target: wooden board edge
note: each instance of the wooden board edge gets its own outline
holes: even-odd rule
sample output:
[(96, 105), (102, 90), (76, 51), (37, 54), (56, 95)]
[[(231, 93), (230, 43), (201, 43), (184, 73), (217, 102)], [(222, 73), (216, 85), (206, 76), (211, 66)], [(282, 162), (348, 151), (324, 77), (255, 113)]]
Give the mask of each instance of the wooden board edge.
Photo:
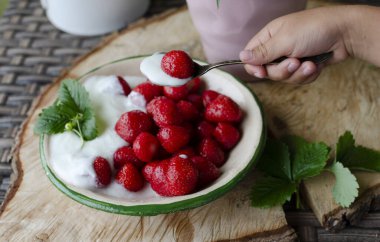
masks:
[[(297, 234), (296, 234), (294, 229), (287, 225), (286, 225), (282, 227), (274, 230), (262, 232), (257, 233), (234, 239), (233, 241), (244, 241), (261, 242), (278, 241), (285, 242), (289, 242), (296, 241), (297, 237)], [(232, 240), (218, 240), (218, 242), (225, 242), (230, 241)]]
[(75, 66), (84, 61), (107, 45), (111, 43), (121, 35), (125, 34), (133, 30), (155, 22), (162, 21), (179, 12), (186, 11), (188, 7), (184, 6), (183, 7), (170, 9), (161, 14), (148, 18), (142, 19), (123, 30), (118, 33), (114, 33), (106, 37), (95, 47), (87, 53), (75, 59), (69, 67), (63, 69), (58, 76), (59, 77), (54, 78), (53, 82), (47, 85), (41, 89), (41, 93), (35, 98), (28, 112), (27, 118), (23, 121), (17, 134), (15, 140), (10, 156), (12, 171), (10, 185), (3, 202), (0, 207), (0, 218), (8, 204), (14, 196), (18, 189), (23, 179), (23, 170), (19, 155), (20, 155), (20, 149), (23, 142), (23, 135), (31, 120), (32, 115), (39, 106), (45, 93), (49, 92), (53, 87), (60, 84), (62, 80), (70, 76), (70, 69)]
[(263, 242), (276, 241), (289, 242), (296, 241), (297, 237), (297, 234), (296, 234), (294, 229), (288, 225), (286, 225), (282, 227), (274, 230), (262, 232), (251, 235), (250, 235), (236, 239), (236, 241), (244, 241)]
[(322, 226), (324, 227), (329, 231), (336, 232), (344, 228), (348, 225), (355, 225), (359, 223), (362, 217), (365, 213), (369, 211), (372, 201), (380, 197), (380, 184), (367, 190), (355, 201), (353, 205), (348, 208), (340, 208), (332, 211), (324, 216), (323, 219)]

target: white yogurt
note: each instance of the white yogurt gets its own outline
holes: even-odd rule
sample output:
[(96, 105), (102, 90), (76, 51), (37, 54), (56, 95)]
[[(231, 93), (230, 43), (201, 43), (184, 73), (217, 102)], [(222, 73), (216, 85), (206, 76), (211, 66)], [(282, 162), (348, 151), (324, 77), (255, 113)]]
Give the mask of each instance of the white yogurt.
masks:
[[(136, 198), (158, 196), (148, 185), (143, 190), (136, 193), (128, 191), (118, 184), (113, 180), (111, 184), (103, 189), (96, 186), (96, 178), (93, 163), (95, 157), (101, 156), (107, 159), (113, 170), (113, 153), (120, 147), (129, 144), (119, 137), (115, 131), (114, 127), (121, 114), (128, 111), (135, 110), (140, 110), (145, 112), (146, 103), (144, 98), (141, 94), (132, 91), (128, 97), (125, 96), (116, 76), (96, 76), (88, 79), (84, 82), (84, 86), (89, 93), (91, 102), (93, 106), (97, 120), (99, 136), (93, 140), (85, 142), (83, 146), (79, 137), (71, 132), (66, 132), (50, 136), (48, 142), (48, 159), (54, 172), (65, 182), (74, 186), (91, 190), (97, 193), (104, 194), (120, 198)], [(124, 78), (129, 83), (134, 83), (145, 80), (145, 78), (139, 77), (127, 77)]]
[(161, 62), (164, 55), (164, 54), (160, 53), (156, 53), (144, 59), (143, 60), (140, 65), (140, 70), (152, 83), (163, 86), (181, 86), (185, 84), (192, 79), (192, 77), (186, 78), (185, 79), (175, 78), (170, 76), (163, 71), (161, 67)]

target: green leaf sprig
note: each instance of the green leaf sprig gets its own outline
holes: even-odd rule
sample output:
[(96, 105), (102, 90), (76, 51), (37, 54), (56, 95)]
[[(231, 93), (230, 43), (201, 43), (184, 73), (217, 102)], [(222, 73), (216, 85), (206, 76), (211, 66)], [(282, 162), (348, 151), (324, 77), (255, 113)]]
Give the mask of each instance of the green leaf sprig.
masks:
[(318, 175), (324, 171), (332, 172), (335, 177), (335, 183), (332, 192), (335, 201), (343, 207), (349, 207), (354, 201), (358, 195), (358, 191), (359, 185), (351, 170), (360, 170), (376, 172), (380, 172), (380, 152), (375, 150), (360, 146), (355, 146), (355, 141), (351, 132), (346, 131), (339, 139), (336, 145), (336, 150), (334, 160), (328, 163), (330, 149), (325, 143), (309, 143), (301, 137), (293, 136), (285, 137), (282, 141), (276, 140), (269, 140), (266, 146), (262, 157), (257, 167), (264, 172), (265, 176), (257, 181), (252, 190), (251, 197), (252, 205), (258, 207), (270, 207), (283, 204), (290, 199), (294, 192), (297, 196), (297, 207), (299, 207), (299, 185), (304, 180)]
[(258, 180), (253, 187), (251, 195), (252, 205), (256, 207), (271, 207), (282, 204), (290, 200), (293, 193), (297, 194), (297, 208), (300, 204), (299, 193), (299, 186), (303, 179), (309, 178), (320, 174), (326, 165), (330, 149), (327, 145), (321, 142), (317, 143), (309, 143), (300, 137), (294, 136), (288, 136), (283, 141), (275, 140), (268, 140), (261, 159), (257, 167), (264, 172), (266, 176)]
[(361, 146), (356, 146), (352, 133), (347, 131), (339, 138), (336, 148), (336, 156), (335, 161), (339, 161), (351, 170), (359, 170), (375, 172), (380, 172), (380, 152), (372, 149)]
[(82, 142), (94, 139), (98, 134), (96, 125), (95, 114), (92, 108), (88, 93), (82, 85), (77, 80), (66, 79), (61, 84), (58, 93), (58, 98), (53, 104), (47, 108), (43, 109), (38, 118), (34, 130), (38, 134), (54, 134), (61, 133), (65, 131), (70, 131), (75, 133), (81, 138)]

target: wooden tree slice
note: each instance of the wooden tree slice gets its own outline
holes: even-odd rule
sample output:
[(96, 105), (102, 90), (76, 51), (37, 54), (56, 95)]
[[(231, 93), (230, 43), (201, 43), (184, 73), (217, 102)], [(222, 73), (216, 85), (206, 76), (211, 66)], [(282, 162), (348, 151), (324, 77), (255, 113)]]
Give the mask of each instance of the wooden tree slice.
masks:
[[(1, 208), (0, 220), (1, 218), (0, 234), (3, 241), (57, 240), (74, 241), (193, 241), (240, 240), (269, 241), (292, 241), (296, 237), (293, 229), (288, 227), (282, 208), (278, 207), (270, 209), (257, 209), (250, 206), (249, 192), (255, 176), (252, 172), (238, 187), (226, 195), (212, 203), (199, 208), (177, 213), (150, 217), (138, 217), (110, 214), (86, 207), (70, 199), (58, 191), (50, 182), (45, 175), (39, 161), (38, 146), (38, 136), (33, 134), (33, 125), (39, 112), (56, 97), (56, 92), (61, 80), (67, 77), (76, 77), (99, 65), (122, 57), (150, 53), (161, 50), (180, 48), (189, 50), (192, 55), (199, 58), (203, 57), (196, 32), (192, 26), (186, 9), (182, 9), (139, 23), (118, 35), (112, 36), (96, 49), (76, 62), (70, 70), (63, 74), (50, 86), (41, 95), (20, 133), (14, 156), (18, 175), (8, 196), (6, 201)], [(187, 31), (182, 31), (185, 25)], [(172, 34), (176, 37), (168, 38)]]
[[(302, 136), (311, 141), (323, 141), (333, 147), (341, 134), (348, 130), (352, 131), (357, 143), (371, 148), (380, 149), (380, 108), (380, 69), (358, 60), (347, 60), (346, 62), (326, 68), (321, 75), (313, 84), (301, 86), (295, 86), (268, 82), (251, 85), (264, 104), (268, 118), (269, 127), (278, 136), (285, 134), (293, 134)], [(336, 179), (330, 174), (325, 173), (318, 177), (307, 180), (304, 184), (304, 194), (308, 204), (313, 210), (318, 219), (323, 226), (332, 230), (338, 230), (344, 227), (347, 223), (354, 224), (358, 222), (363, 214), (369, 209), (372, 199), (380, 195), (380, 173), (356, 172), (356, 176), (360, 185), (360, 196), (350, 208), (341, 208), (334, 200), (331, 192)]]

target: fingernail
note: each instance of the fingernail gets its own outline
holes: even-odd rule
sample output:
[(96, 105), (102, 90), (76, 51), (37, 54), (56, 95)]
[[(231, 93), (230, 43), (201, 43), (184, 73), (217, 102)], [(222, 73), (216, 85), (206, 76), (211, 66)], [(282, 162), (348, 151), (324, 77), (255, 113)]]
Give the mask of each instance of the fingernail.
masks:
[(258, 78), (263, 78), (260, 74), (259, 72), (256, 72), (250, 69), (247, 69), (247, 71), (249, 74), (254, 76)]
[(252, 51), (248, 50), (244, 50), (240, 52), (239, 56), (242, 61), (245, 62), (249, 61), (253, 59), (253, 56)]
[(313, 73), (313, 69), (307, 66), (303, 69), (303, 74), (306, 76), (308, 76), (312, 74)]
[(289, 73), (293, 73), (298, 67), (298, 65), (296, 63), (292, 62), (288, 65), (287, 70), (288, 68)]
[(264, 76), (259, 72), (255, 72), (254, 75), (255, 77), (260, 78), (264, 78)]

